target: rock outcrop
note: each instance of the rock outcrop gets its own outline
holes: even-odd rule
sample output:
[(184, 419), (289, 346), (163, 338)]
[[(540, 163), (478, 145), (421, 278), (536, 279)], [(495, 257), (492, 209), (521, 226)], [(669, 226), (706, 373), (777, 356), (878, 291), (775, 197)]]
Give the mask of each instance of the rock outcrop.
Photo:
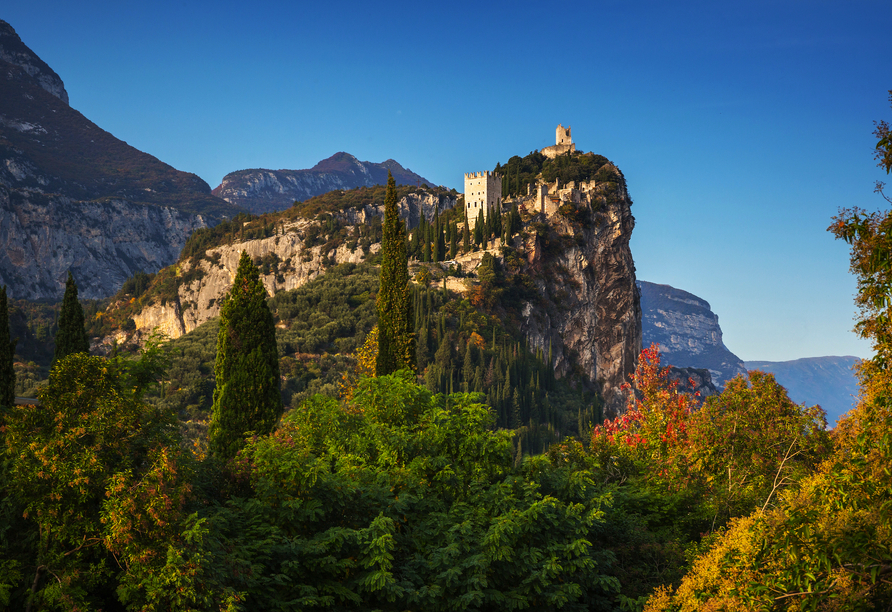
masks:
[[(143, 337), (155, 329), (163, 332), (173, 339), (188, 333), (206, 321), (219, 315), (220, 304), (231, 289), (241, 251), (246, 251), (254, 260), (275, 262), (261, 278), (269, 295), (297, 288), (319, 276), (333, 265), (362, 262), (368, 254), (377, 252), (381, 245), (377, 243), (370, 244), (367, 251), (360, 246), (351, 249), (345, 244), (326, 250), (323, 245), (310, 246), (307, 239), (310, 229), (319, 223), (308, 219), (298, 219), (281, 227), (275, 236), (238, 242), (210, 249), (197, 262), (182, 260), (177, 263), (177, 275), (196, 279), (179, 285), (176, 298), (168, 301), (153, 301), (133, 317), (137, 332)], [(456, 199), (422, 191), (408, 194), (398, 202), (401, 218), (407, 222), (410, 228), (416, 227), (423, 215), (431, 221), (437, 211), (441, 212), (455, 205)], [(383, 217), (383, 204), (366, 206), (361, 209), (349, 209), (336, 215), (347, 226), (350, 233), (356, 225), (368, 225), (374, 217)], [(123, 336), (106, 339), (108, 344), (111, 340), (123, 341)]]
[(30, 77), (34, 78), (41, 87), (49, 93), (58, 98), (67, 105), (69, 101), (68, 94), (60, 77), (28, 47), (23, 43), (11, 25), (4, 21), (0, 20), (0, 60), (7, 62), (24, 70)]
[(70, 107), (62, 80), (23, 43), (9, 24), (0, 20), (0, 232), (0, 277), (14, 298), (59, 298), (69, 269), (75, 273), (82, 297), (103, 297), (114, 293), (125, 279), (140, 270), (154, 271), (175, 261), (190, 231), (238, 211), (233, 206), (211, 195), (209, 186), (195, 175), (179, 171), (113, 137)]
[(641, 297), (643, 341), (645, 345), (659, 344), (663, 365), (670, 365), (682, 368), (703, 368), (709, 370), (716, 389), (722, 390), (726, 382), (738, 375), (746, 375), (745, 364), (724, 345), (717, 315), (711, 311), (709, 303), (694, 295), (670, 286), (638, 281)]
[(340, 152), (320, 162), (310, 169), (298, 170), (280, 170), (258, 169), (243, 170), (227, 174), (213, 193), (232, 204), (257, 214), (287, 209), (296, 201), (302, 201), (335, 190), (346, 190), (364, 186), (386, 185), (389, 170), (398, 185), (434, 185), (432, 183), (391, 159), (381, 163), (363, 162), (348, 153)]
[(121, 200), (77, 202), (66, 197), (19, 190), (10, 190), (0, 184), (0, 285), (6, 285), (13, 297), (29, 299), (57, 298), (63, 294), (68, 271), (72, 272), (78, 283), (80, 298), (101, 298), (114, 294), (126, 279), (138, 271), (155, 271), (175, 261), (190, 231), (207, 225), (202, 216), (188, 214), (170, 207), (144, 206)]
[[(529, 268), (542, 300), (524, 302), (522, 327), (532, 346), (552, 355), (555, 372), (559, 376), (574, 372), (599, 385), (608, 415), (620, 413), (625, 407), (625, 397), (620, 388), (633, 372), (642, 346), (640, 301), (635, 275), (635, 268), (629, 244), (635, 220), (631, 212), (631, 203), (622, 174), (614, 167), (617, 178), (616, 183), (607, 183), (591, 192), (591, 201), (576, 204), (570, 217), (558, 213), (548, 216), (539, 213), (530, 221), (547, 224), (548, 230), (538, 224), (522, 246), (527, 258)], [(535, 197), (522, 199), (521, 205), (536, 209)]]

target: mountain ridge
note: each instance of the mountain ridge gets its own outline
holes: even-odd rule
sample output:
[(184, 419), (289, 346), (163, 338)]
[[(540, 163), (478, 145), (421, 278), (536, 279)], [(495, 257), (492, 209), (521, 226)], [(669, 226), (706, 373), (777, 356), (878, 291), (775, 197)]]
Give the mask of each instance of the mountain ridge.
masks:
[(113, 294), (127, 278), (139, 271), (155, 271), (175, 260), (190, 232), (237, 213), (239, 209), (211, 194), (209, 185), (196, 175), (180, 171), (112, 136), (70, 106), (62, 79), (23, 42), (9, 23), (0, 20), (0, 231), (0, 282), (7, 285), (11, 298), (59, 298), (69, 269), (75, 275), (84, 298), (99, 298)]
[(433, 183), (408, 169), (392, 159), (379, 163), (361, 161), (351, 154), (344, 152), (339, 152), (316, 163), (312, 168), (299, 170), (254, 168), (236, 171), (227, 174), (211, 193), (229, 202), (256, 214), (281, 211), (288, 208), (296, 201), (302, 201), (335, 190), (344, 190), (386, 184), (388, 170), (392, 173), (397, 185), (434, 185)]

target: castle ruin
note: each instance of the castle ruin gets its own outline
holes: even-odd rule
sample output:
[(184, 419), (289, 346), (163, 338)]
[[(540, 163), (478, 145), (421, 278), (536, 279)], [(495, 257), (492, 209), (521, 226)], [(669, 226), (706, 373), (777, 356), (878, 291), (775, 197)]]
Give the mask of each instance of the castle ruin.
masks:
[(576, 151), (576, 147), (572, 140), (571, 133), (571, 127), (564, 128), (560, 123), (556, 129), (556, 144), (541, 150), (542, 154), (550, 159), (554, 159), (557, 156)]
[(469, 226), (469, 230), (474, 230), (481, 209), (485, 220), (489, 217), (490, 213), (501, 214), (502, 181), (500, 175), (487, 171), (482, 172), (464, 173), (464, 188), (465, 208)]

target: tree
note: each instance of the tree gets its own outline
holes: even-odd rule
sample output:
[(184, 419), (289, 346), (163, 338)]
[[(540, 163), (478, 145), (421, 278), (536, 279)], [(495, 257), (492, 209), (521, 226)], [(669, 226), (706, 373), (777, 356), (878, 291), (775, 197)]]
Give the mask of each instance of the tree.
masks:
[(376, 364), (376, 375), (381, 376), (389, 374), (401, 369), (414, 369), (415, 363), (414, 318), (412, 314), (412, 302), (409, 293), (405, 227), (398, 215), (395, 181), (389, 172), (385, 203), (384, 220), (381, 251), (382, 257), (380, 276), (380, 286), (376, 301), (378, 320), (378, 354)]
[[(872, 342), (877, 355), (860, 366), (861, 394), (859, 405), (840, 421), (833, 435), (834, 447), (831, 456), (821, 463), (816, 472), (781, 494), (777, 507), (761, 509), (747, 517), (731, 522), (728, 529), (707, 552), (700, 556), (674, 593), (670, 587), (659, 590), (647, 604), (646, 612), (666, 611), (752, 609), (825, 610), (885, 610), (892, 599), (892, 513), (888, 512), (892, 502), (892, 423), (892, 334), (889, 329), (892, 304), (892, 211), (869, 214), (857, 209), (841, 210), (828, 230), (851, 245), (851, 268), (859, 280), (856, 301), (861, 313), (855, 329)], [(887, 126), (881, 122), (875, 132), (880, 166), (892, 171), (892, 147)]]
[(55, 339), (55, 348), (53, 364), (67, 356), (78, 352), (89, 353), (89, 344), (85, 330), (83, 310), (78, 300), (78, 289), (71, 272), (69, 271), (58, 324), (58, 329)]
[[(21, 503), (29, 525), (36, 526), (36, 540), (29, 549), (27, 584), (30, 594), (23, 588), (18, 592), (39, 609), (119, 609), (114, 584), (122, 569), (134, 583), (153, 575), (153, 568), (165, 563), (169, 541), (178, 535), (180, 514), (189, 492), (188, 478), (181, 474), (182, 458), (174, 416), (141, 401), (123, 376), (118, 363), (78, 352), (55, 363), (48, 385), (39, 394), (40, 404), (21, 405), (7, 418), (5, 443), (10, 462), (9, 488)], [(12, 607), (25, 608), (21, 600)]]
[(232, 458), (243, 445), (245, 436), (251, 431), (262, 436), (272, 431), (283, 410), (281, 399), (278, 355), (273, 318), (266, 301), (266, 291), (260, 279), (259, 271), (243, 250), (232, 288), (221, 309), (216, 358), (214, 369), (216, 381), (210, 429), (210, 450), (223, 459)]
[(15, 397), (15, 387), (16, 377), (13, 365), (16, 340), (10, 340), (8, 307), (6, 287), (0, 288), (0, 425), (3, 421), (3, 411), (12, 407)]

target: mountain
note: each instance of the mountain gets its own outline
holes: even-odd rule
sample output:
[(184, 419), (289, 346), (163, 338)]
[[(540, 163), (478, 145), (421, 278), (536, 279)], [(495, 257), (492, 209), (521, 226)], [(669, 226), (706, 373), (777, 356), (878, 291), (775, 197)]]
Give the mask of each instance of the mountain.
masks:
[(712, 312), (708, 302), (688, 292), (669, 286), (642, 281), (638, 281), (641, 298), (643, 343), (646, 347), (652, 343), (659, 343), (663, 364), (686, 368), (703, 368), (709, 370), (715, 387), (722, 390), (726, 382), (739, 374), (746, 375), (744, 362), (726, 348), (722, 340), (722, 332), (718, 322), (718, 316)]
[(82, 297), (102, 297), (114, 293), (124, 280), (139, 270), (154, 271), (174, 261), (191, 230), (235, 214), (239, 209), (212, 195), (209, 185), (194, 174), (182, 172), (134, 148), (97, 126), (68, 105), (68, 96), (61, 78), (23, 43), (10, 24), (0, 21), (0, 167), (0, 283), (6, 283), (13, 298), (59, 298), (69, 269), (76, 275)]
[(283, 210), (291, 206), (294, 201), (301, 201), (335, 190), (343, 190), (386, 184), (388, 171), (392, 173), (397, 184), (415, 186), (425, 185), (434, 186), (432, 182), (403, 167), (392, 159), (381, 163), (363, 162), (346, 152), (340, 152), (319, 162), (312, 169), (296, 170), (279, 170), (255, 169), (243, 170), (227, 174), (213, 193), (234, 205), (258, 214)]
[[(439, 319), (430, 320), (442, 331), (455, 324), (461, 330), (480, 329), (481, 341), (493, 342), (492, 325), (503, 325), (517, 331), (519, 340), (498, 350), (515, 355), (527, 348), (556, 376), (580, 385), (579, 394), (602, 394), (606, 414), (616, 414), (624, 408), (625, 394), (620, 388), (634, 369), (641, 346), (641, 314), (629, 241), (634, 224), (624, 177), (611, 163), (603, 175), (611, 180), (589, 183), (585, 190), (569, 188), (559, 196), (569, 198), (559, 209), (541, 211), (536, 195), (515, 198), (505, 205), (518, 218), (508, 242), (495, 238), (454, 257), (455, 261), (425, 264), (413, 256), (409, 267), (416, 286), (431, 289), (421, 272), (424, 267), (434, 279), (433, 292), (457, 297)], [(226, 222), (212, 229), (197, 231), (185, 246), (180, 260), (154, 277), (147, 292), (118, 295), (102, 320), (116, 323), (102, 332), (106, 345), (125, 343), (159, 328), (173, 338), (188, 334), (218, 315), (221, 301), (230, 288), (239, 256), (243, 249), (260, 265), (263, 282), (271, 296), (299, 288), (322, 275), (333, 265), (373, 263), (379, 246), (384, 194), (383, 187), (363, 187), (348, 191), (333, 191), (277, 213), (270, 213), (244, 223)], [(454, 221), (463, 226), (463, 210), (453, 211), (458, 197), (443, 190), (398, 187), (400, 214), (412, 229), (423, 216), (430, 221), (438, 210), (447, 227)], [(486, 369), (492, 364), (482, 364), (480, 376), (491, 378), (503, 375)], [(511, 371), (511, 381), (521, 375), (526, 385), (532, 373)], [(485, 288), (477, 271), (489, 268)], [(455, 353), (461, 357), (466, 347), (456, 340)], [(448, 351), (437, 358), (442, 363), (452, 362)], [(417, 233), (409, 242), (417, 246)]]
[(852, 368), (862, 360), (853, 356), (826, 356), (824, 357), (806, 358), (782, 362), (758, 361), (749, 361), (745, 363), (747, 370), (760, 370), (772, 373), (780, 384), (786, 388), (791, 399), (796, 402), (810, 405), (819, 404), (827, 413), (828, 425), (833, 426), (837, 419), (854, 407), (859, 391), (858, 381)]

